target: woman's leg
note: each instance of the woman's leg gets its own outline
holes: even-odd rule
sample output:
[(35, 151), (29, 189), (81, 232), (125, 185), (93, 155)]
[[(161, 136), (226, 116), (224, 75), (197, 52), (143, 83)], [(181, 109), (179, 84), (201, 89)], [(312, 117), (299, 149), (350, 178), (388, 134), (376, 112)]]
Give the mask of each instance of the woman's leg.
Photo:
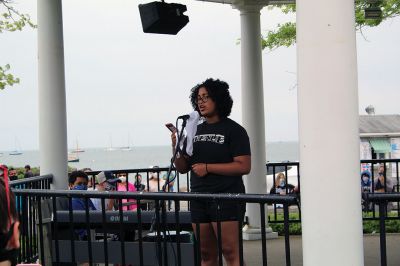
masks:
[[(200, 231), (200, 242), (201, 262), (201, 266), (217, 266), (218, 264), (218, 260), (217, 245), (216, 238), (214, 233), (213, 226), (209, 223), (199, 223)], [(194, 223), (193, 222), (192, 226), (196, 236), (196, 238), (198, 238), (196, 228), (196, 224)]]
[[(226, 221), (221, 223), (221, 227), (222, 247), (222, 252), (228, 266), (240, 266), (239, 245), (239, 234), (238, 221)], [(213, 221), (212, 225), (215, 233), (216, 240), (218, 236), (217, 223)]]

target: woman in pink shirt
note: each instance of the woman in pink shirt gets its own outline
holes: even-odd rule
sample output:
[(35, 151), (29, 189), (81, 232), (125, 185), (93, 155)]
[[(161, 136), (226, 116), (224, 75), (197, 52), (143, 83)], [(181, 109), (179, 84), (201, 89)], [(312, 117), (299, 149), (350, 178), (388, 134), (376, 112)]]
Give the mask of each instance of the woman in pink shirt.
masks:
[[(124, 174), (119, 174), (118, 178), (121, 180), (121, 183), (118, 183), (117, 191), (136, 191), (136, 189), (134, 185), (131, 183), (129, 181), (127, 185), (126, 175)], [(131, 204), (127, 204), (127, 206), (123, 206), (122, 209), (123, 211), (130, 210), (136, 210), (137, 208), (136, 200), (134, 199), (122, 199), (122, 203), (123, 205), (129, 202)]]

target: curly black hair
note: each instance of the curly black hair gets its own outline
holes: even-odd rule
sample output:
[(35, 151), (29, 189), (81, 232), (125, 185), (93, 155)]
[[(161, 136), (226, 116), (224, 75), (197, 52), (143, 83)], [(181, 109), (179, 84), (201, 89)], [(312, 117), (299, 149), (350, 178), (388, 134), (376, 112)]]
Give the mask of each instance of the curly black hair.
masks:
[(231, 112), (233, 101), (230, 95), (229, 90), (229, 85), (225, 82), (218, 79), (215, 80), (211, 78), (209, 78), (202, 83), (198, 84), (194, 87), (191, 90), (190, 98), (192, 106), (194, 110), (200, 113), (197, 103), (198, 92), (200, 88), (204, 87), (207, 91), (209, 96), (216, 104), (217, 113), (220, 118), (225, 118), (229, 116)]
[(74, 171), (70, 173), (69, 178), (69, 185), (74, 184), (77, 179), (78, 178), (80, 177), (86, 179), (87, 181), (89, 180), (88, 176), (85, 172), (81, 171)]

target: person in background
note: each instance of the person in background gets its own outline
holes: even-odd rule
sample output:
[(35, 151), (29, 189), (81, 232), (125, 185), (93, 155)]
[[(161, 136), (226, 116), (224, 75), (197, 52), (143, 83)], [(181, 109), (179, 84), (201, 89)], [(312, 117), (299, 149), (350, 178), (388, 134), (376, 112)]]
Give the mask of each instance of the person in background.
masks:
[(287, 193), (290, 194), (295, 192), (295, 186), (291, 184), (286, 184), (286, 181), (285, 174), (281, 172), (279, 173), (278, 173), (276, 178), (275, 181), (275, 186), (270, 190), (270, 194), (277, 194), (284, 195), (286, 194), (286, 190), (287, 188)]
[(18, 179), (17, 170), (12, 167), (10, 167), (9, 172), (9, 177), (10, 181), (13, 181)]
[[(127, 177), (125, 173), (122, 173), (117, 175), (118, 179), (121, 181), (117, 186), (117, 191), (136, 191), (136, 189), (134, 185), (132, 183), (128, 182), (127, 181)], [(129, 210), (133, 210), (137, 209), (136, 199), (122, 199), (123, 208), (122, 206), (122, 208), (124, 211)]]
[[(110, 191), (116, 191), (117, 185), (118, 182), (122, 182), (117, 178), (116, 179), (111, 171), (101, 171), (97, 176), (97, 182), (98, 184), (96, 186), (95, 191), (103, 191), (101, 192)], [(106, 210), (113, 210), (114, 208), (115, 200), (113, 199), (105, 199), (105, 206)], [(93, 198), (92, 200), (97, 210), (102, 210), (101, 199), (99, 198)]]
[(365, 211), (370, 211), (372, 208), (372, 203), (369, 203), (367, 199), (367, 194), (371, 192), (372, 188), (372, 186), (371, 175), (369, 171), (366, 170), (361, 173), (361, 183), (362, 203), (362, 210)]
[(92, 178), (88, 177), (88, 186), (87, 190), (90, 191), (94, 191), (94, 187), (93, 183), (92, 179), (93, 180)]
[(371, 192), (372, 186), (371, 175), (369, 171), (363, 171), (361, 174), (361, 190), (363, 193), (367, 193)]
[(25, 165), (25, 171), (24, 178), (29, 178), (34, 176), (34, 175), (31, 169), (30, 165)]
[(0, 178), (0, 266), (14, 266), (17, 262), (18, 250), (20, 246), (19, 237), (19, 223), (15, 203), (15, 197), (12, 191), (9, 189), (8, 182)]
[[(195, 86), (191, 91), (190, 99), (193, 109), (203, 117), (205, 121), (197, 126), (197, 130), (193, 139), (193, 145), (192, 156), (188, 155), (190, 151), (186, 154), (179, 152), (174, 163), (179, 173), (186, 173), (191, 170), (191, 191), (205, 193), (245, 193), (245, 189), (242, 176), (249, 173), (251, 168), (251, 161), (250, 142), (246, 130), (236, 122), (228, 118), (231, 112), (233, 101), (229, 92), (229, 85), (224, 81), (208, 79), (206, 81)], [(239, 251), (239, 236), (242, 232), (240, 223), (244, 220), (245, 205), (226, 201), (219, 204), (213, 201), (192, 200), (191, 205), (191, 215), (193, 231), (195, 232), (199, 229), (200, 234), (195, 237), (200, 240), (201, 265), (218, 265), (218, 231), (217, 220), (221, 221), (222, 253), (228, 266), (239, 265), (240, 260)], [(177, 145), (176, 129), (171, 135), (173, 155)], [(186, 141), (190, 143), (190, 139)]]
[[(277, 174), (275, 181), (275, 185), (271, 188), (270, 193), (271, 194), (287, 195), (286, 194), (286, 193), (290, 194), (297, 193), (297, 189), (294, 185), (286, 183), (285, 173), (281, 172)], [(283, 208), (283, 204), (274, 204), (276, 208)]]
[[(84, 172), (80, 171), (72, 171), (69, 177), (69, 186), (70, 190), (72, 190), (87, 191), (88, 177)], [(85, 199), (80, 197), (74, 197), (76, 198), (72, 198), (72, 209), (75, 210), (86, 210), (86, 208)], [(96, 209), (91, 200), (92, 199), (88, 199), (88, 205), (90, 210), (96, 210)]]
[[(70, 190), (85, 191), (87, 190), (88, 177), (85, 172), (79, 171), (74, 171), (70, 173), (69, 178), (69, 186)], [(72, 205), (71, 207), (73, 211), (85, 211), (86, 209), (86, 200), (85, 198), (77, 197), (73, 197), (72, 200)], [(77, 235), (79, 240), (86, 240), (88, 235), (88, 234), (87, 230), (83, 229), (78, 229), (74, 231)], [(96, 209), (91, 200), (92, 199), (87, 199), (88, 203), (88, 206), (89, 210), (96, 210)]]
[[(171, 172), (169, 178), (169, 180), (168, 187), (166, 187), (166, 191), (169, 192), (173, 192), (174, 190), (175, 174), (174, 172)], [(167, 176), (168, 172), (166, 172), (163, 176), (162, 178), (164, 185), (167, 181)]]
[(161, 172), (155, 170), (160, 167), (156, 166), (151, 167), (156, 171), (149, 173), (149, 178), (148, 183), (149, 187), (147, 189), (148, 192), (159, 192), (161, 189), (164, 183), (164, 181), (159, 178), (160, 173)]
[[(94, 189), (95, 184), (95, 180), (94, 176), (89, 176), (88, 174), (88, 189), (86, 190), (91, 191), (95, 190)], [(83, 168), (79, 170), (82, 171), (86, 173), (87, 174), (89, 173), (87, 172), (92, 172), (92, 169), (90, 168)]]
[[(174, 172), (171, 172), (169, 178), (169, 182), (165, 189), (166, 192), (174, 192), (174, 190), (175, 176), (176, 176)], [(167, 181), (167, 176), (168, 172), (166, 172), (163, 176), (162, 178), (163, 182), (163, 187)], [(172, 208), (172, 201), (170, 200), (168, 200), (168, 210), (171, 210)]]
[[(385, 170), (385, 167), (382, 163), (379, 167), (378, 173), (378, 177), (374, 179), (374, 191), (377, 192), (392, 192), (393, 190), (393, 183), (390, 177), (386, 178), (387, 174)], [(385, 182), (385, 178), (386, 180), (386, 185)], [(386, 186), (386, 190), (385, 188)]]
[(141, 191), (145, 190), (145, 186), (146, 187), (143, 183), (142, 185), (142, 175), (139, 173), (138, 172), (135, 176), (135, 181), (134, 185), (136, 189), (136, 191)]

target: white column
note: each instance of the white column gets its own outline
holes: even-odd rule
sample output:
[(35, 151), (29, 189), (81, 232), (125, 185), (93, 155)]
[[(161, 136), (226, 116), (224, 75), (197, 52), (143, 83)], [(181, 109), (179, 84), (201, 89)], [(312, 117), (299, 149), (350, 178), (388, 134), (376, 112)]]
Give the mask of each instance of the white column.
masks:
[(62, 15), (62, 5), (61, 0), (37, 0), (38, 20), (38, 65), (39, 99), (39, 138), (40, 160), (40, 170), (41, 174), (54, 174), (53, 188), (60, 189), (66, 189), (68, 184), (67, 175), (67, 135), (66, 102), (64, 64), (63, 34)]
[(297, 48), (298, 70), (298, 103), (300, 151), (302, 226), (303, 256), (303, 264), (307, 266), (326, 265), (364, 265), (363, 258), (362, 225), (360, 189), (359, 132), (357, 69), (354, 1), (342, 0), (329, 1), (311, 0), (297, 0)]
[[(262, 63), (261, 30), (260, 27), (260, 11), (264, 5), (252, 5), (244, 3), (234, 7), (240, 10), (241, 24), (241, 57), (242, 99), (242, 117), (243, 125), (246, 129), (250, 139), (252, 163), (251, 172), (244, 179), (247, 193), (266, 194), (266, 163), (264, 101), (263, 88)], [(246, 214), (249, 220), (249, 227), (244, 232), (243, 239), (257, 239), (261, 238), (261, 223), (260, 208), (258, 204), (248, 204)], [(268, 228), (268, 234), (272, 230)]]

